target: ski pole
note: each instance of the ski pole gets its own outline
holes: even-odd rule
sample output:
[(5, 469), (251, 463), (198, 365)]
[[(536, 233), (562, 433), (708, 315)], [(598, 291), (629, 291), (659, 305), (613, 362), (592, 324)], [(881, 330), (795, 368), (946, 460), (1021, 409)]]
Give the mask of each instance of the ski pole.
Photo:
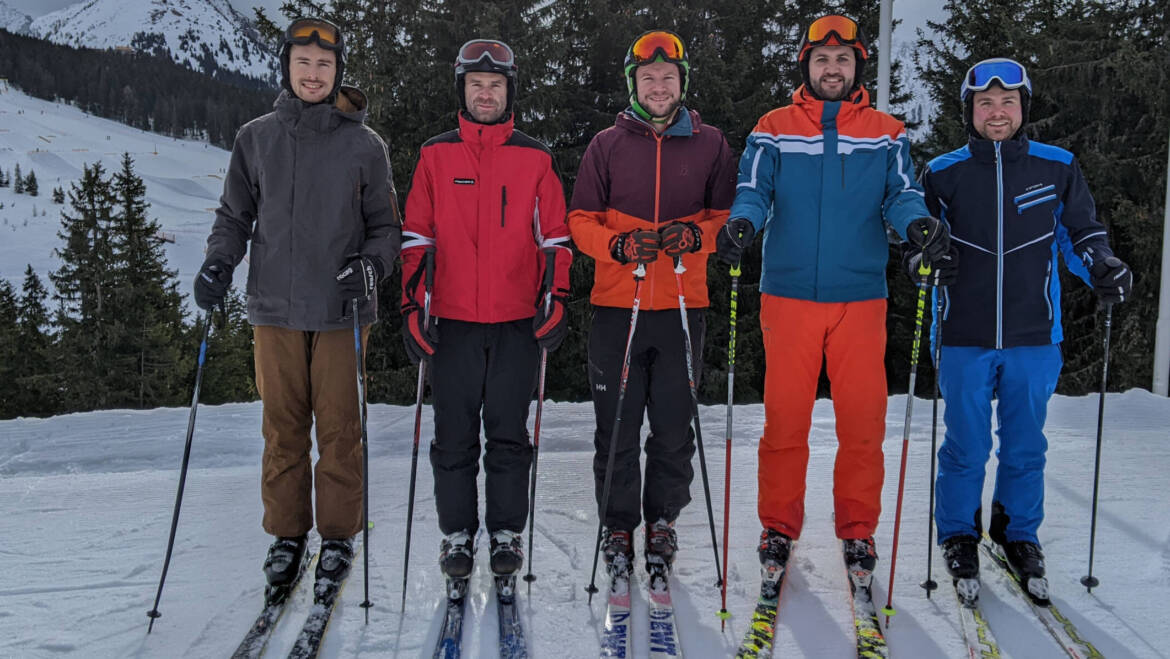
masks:
[(940, 375), (941, 357), (942, 321), (944, 302), (941, 292), (936, 286), (935, 290), (936, 302), (934, 311), (935, 333), (934, 360), (935, 380), (933, 389), (932, 408), (931, 453), (929, 489), (928, 524), (927, 567), (927, 576), (920, 586), (926, 590), (926, 598), (930, 598), (933, 590), (937, 589), (938, 585), (932, 578), (932, 564), (934, 508), (937, 434), (938, 424), (938, 412), (940, 393), (939, 379)]
[(692, 345), (686, 308), (684, 287), (681, 275), (686, 271), (680, 256), (674, 257), (674, 269), (682, 327), (693, 418), (693, 422), (706, 502), (717, 576), (716, 588), (723, 588), (723, 576), (720, 566), (720, 560), (707, 470), (700, 423), (696, 380), (693, 362)]
[[(405, 614), (412, 526), (416, 484), (418, 452), (421, 430), (422, 410), (427, 360), (425, 358), (420, 360), (418, 369), (413, 444), (408, 499), (408, 516), (406, 529), (401, 610)], [(431, 300), (434, 275), (434, 247), (429, 247), (424, 250), (423, 260), (420, 266), (425, 274), (424, 291), (424, 331), (429, 329)], [(408, 285), (408, 290), (413, 287)]]
[(188, 468), (203, 371), (212, 321), (212, 311), (208, 310), (204, 318), (204, 327), (197, 360), (197, 369), (193, 396), (189, 415), (185, 446), (180, 469), (180, 476), (162, 571), (153, 607), (147, 614), (150, 619), (148, 627), (148, 635), (152, 630), (154, 621), (161, 616), (158, 606), (171, 559)]
[(1103, 429), (1103, 419), (1109, 362), (1112, 315), (1112, 309), (1113, 303), (1105, 303), (1104, 336), (1104, 349), (1102, 375), (1099, 398), (1094, 476), (1094, 485), (1093, 490), (1088, 574), (1080, 580), (1090, 594), (1093, 587), (1099, 586), (1099, 579), (1093, 576), (1093, 567), (1098, 501), (1100, 464)]
[(641, 291), (646, 272), (645, 264), (639, 263), (633, 272), (635, 283), (635, 291), (632, 305), (630, 326), (620, 375), (615, 420), (611, 433), (600, 510), (598, 527), (590, 582), (586, 589), (589, 594), (589, 602), (591, 605), (592, 596), (599, 591), (595, 582), (605, 515), (607, 513), (616, 453), (616, 448), (622, 415), (622, 410), (628, 379), (633, 340), (635, 333), (640, 304)]
[[(733, 423), (733, 399), (738, 293), (738, 279), (741, 273), (740, 263), (737, 263), (730, 268), (731, 281), (729, 327), (728, 366), (728, 384), (726, 438), (723, 537), (723, 575), (727, 575), (728, 563), (729, 519)], [(726, 607), (727, 588), (727, 577), (723, 576), (721, 588), (721, 607), (719, 614), (721, 621), (721, 631), (725, 629), (727, 619), (731, 616)]]
[(365, 623), (368, 624), (369, 610), (373, 605), (369, 599), (369, 561), (370, 549), (368, 537), (369, 525), (369, 483), (368, 416), (366, 397), (365, 372), (358, 308), (359, 299), (355, 296), (351, 301), (355, 350), (358, 403), (361, 428), (361, 438), (363, 453), (363, 512), (364, 580), (364, 599), (360, 606), (365, 610)]
[[(531, 585), (537, 578), (532, 572), (533, 552), (533, 538), (535, 534), (535, 495), (536, 491), (540, 433), (544, 395), (547, 360), (547, 349), (542, 346), (538, 375), (538, 382), (537, 403), (534, 423), (533, 440), (533, 458), (530, 483), (529, 502), (530, 509), (529, 514), (528, 573), (523, 577), (528, 585), (529, 597), (531, 594)], [(546, 316), (551, 308), (553, 279), (555, 275), (554, 261), (546, 263), (544, 286), (545, 292), (544, 307)]]
[(886, 606), (882, 609), (887, 627), (891, 618), (896, 612), (892, 605), (895, 582), (894, 582), (904, 487), (911, 419), (915, 388), (919, 352), (922, 332), (925, 303), (925, 295), (931, 270), (929, 265), (924, 261), (919, 264), (918, 272), (921, 277), (917, 298), (915, 318), (915, 328), (911, 354), (910, 370), (904, 426), (899, 481), (890, 565), (891, 567), (888, 588), (888, 598)]

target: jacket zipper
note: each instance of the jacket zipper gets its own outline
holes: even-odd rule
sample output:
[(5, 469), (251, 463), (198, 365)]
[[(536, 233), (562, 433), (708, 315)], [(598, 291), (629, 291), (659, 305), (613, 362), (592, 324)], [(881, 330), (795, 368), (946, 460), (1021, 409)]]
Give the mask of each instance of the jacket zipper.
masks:
[(1003, 166), (1001, 154), (1001, 142), (995, 142), (995, 148), (997, 183), (997, 266), (996, 289), (996, 340), (995, 345), (997, 350), (1003, 349), (1003, 281), (1004, 259), (1004, 215)]
[(501, 191), (501, 227), (505, 227), (506, 207), (507, 203), (506, 194), (506, 186), (502, 186)]
[[(654, 197), (654, 209), (653, 218), (655, 231), (658, 228), (660, 209), (661, 173), (662, 149), (663, 137), (655, 132), (650, 133), (654, 138), (656, 142), (655, 196)], [(650, 286), (649, 299), (651, 303), (649, 307), (653, 308), (654, 292), (654, 277), (648, 277), (650, 281)], [(651, 266), (657, 268), (659, 263), (657, 260)]]

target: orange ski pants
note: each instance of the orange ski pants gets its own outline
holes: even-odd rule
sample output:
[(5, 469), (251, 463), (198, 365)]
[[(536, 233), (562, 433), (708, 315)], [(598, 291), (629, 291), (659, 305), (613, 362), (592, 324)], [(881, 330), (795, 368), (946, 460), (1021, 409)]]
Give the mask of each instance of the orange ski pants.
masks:
[(882, 443), (884, 438), (887, 392), (884, 364), (886, 336), (885, 317), (887, 304), (885, 299), (838, 303), (821, 303), (762, 294), (760, 314), (766, 361), (764, 401), (765, 425), (758, 451), (758, 511), (762, 525), (798, 539), (803, 524), (811, 419), (823, 358), (830, 381), (838, 445), (834, 469), (833, 489), (836, 535), (843, 540), (873, 536), (879, 518), (884, 470)]

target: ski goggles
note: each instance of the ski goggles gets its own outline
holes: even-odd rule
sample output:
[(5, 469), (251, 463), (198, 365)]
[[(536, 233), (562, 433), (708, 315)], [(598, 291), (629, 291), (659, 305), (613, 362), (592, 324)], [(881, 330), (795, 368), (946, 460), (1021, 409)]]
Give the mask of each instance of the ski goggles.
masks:
[(686, 60), (685, 48), (680, 38), (676, 34), (659, 30), (646, 33), (636, 39), (630, 49), (630, 56), (633, 64), (640, 64), (652, 62), (660, 56), (667, 61), (681, 61)]
[(477, 39), (466, 42), (460, 49), (456, 61), (456, 66), (477, 64), (486, 57), (492, 63), (502, 68), (514, 70), (516, 67), (514, 55), (510, 47), (502, 42), (494, 40)]
[(343, 41), (339, 28), (332, 23), (321, 19), (308, 18), (294, 20), (285, 31), (285, 42), (297, 45), (306, 45), (315, 42), (323, 48), (335, 51), (340, 50), (343, 46)]
[(814, 21), (804, 34), (802, 47), (798, 59), (802, 59), (809, 49), (824, 45), (838, 45), (851, 46), (859, 49), (863, 57), (868, 58), (868, 54), (861, 31), (856, 22), (847, 17), (839, 15), (828, 15)]
[(964, 101), (974, 92), (987, 90), (992, 84), (998, 84), (1007, 90), (1024, 88), (1030, 96), (1032, 89), (1030, 80), (1024, 67), (1016, 61), (1006, 58), (993, 58), (978, 62), (969, 69), (964, 77), (961, 87), (960, 98)]

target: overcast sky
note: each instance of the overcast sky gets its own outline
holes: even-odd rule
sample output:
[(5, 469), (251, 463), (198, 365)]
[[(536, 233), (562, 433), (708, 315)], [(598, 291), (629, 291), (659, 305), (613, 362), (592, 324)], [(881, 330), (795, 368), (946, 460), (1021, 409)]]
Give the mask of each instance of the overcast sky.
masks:
[[(942, 3), (937, 0), (893, 0), (894, 18), (904, 20), (896, 36), (896, 43), (915, 39), (915, 27), (925, 27), (926, 20), (939, 20), (943, 17)], [(35, 17), (73, 4), (77, 4), (77, 0), (1, 0), (12, 7)], [(253, 8), (259, 6), (264, 8), (269, 17), (276, 19), (281, 17), (278, 10), (282, 0), (229, 0), (236, 9), (250, 18), (253, 14)], [(874, 33), (871, 38), (876, 37)]]

